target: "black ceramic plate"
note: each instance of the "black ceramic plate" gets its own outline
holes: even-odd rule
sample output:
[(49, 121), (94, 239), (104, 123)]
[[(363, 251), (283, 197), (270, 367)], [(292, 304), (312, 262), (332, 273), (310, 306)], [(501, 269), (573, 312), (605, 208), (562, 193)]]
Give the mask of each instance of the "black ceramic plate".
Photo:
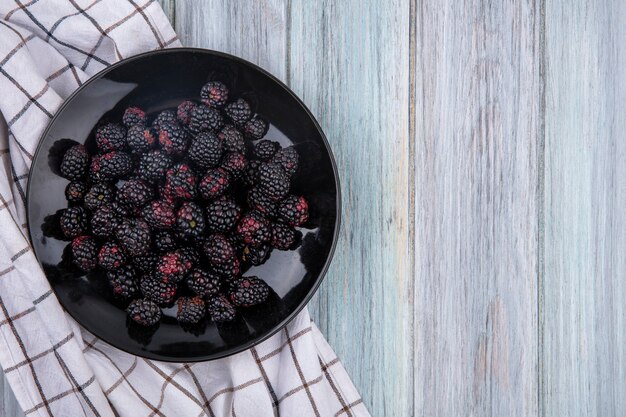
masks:
[[(328, 267), (338, 235), (340, 202), (336, 168), (330, 148), (317, 122), (302, 102), (283, 84), (269, 73), (246, 61), (226, 54), (200, 49), (183, 48), (152, 52), (130, 58), (113, 65), (95, 76), (75, 92), (63, 105), (44, 132), (31, 169), (28, 192), (28, 219), (31, 240), (37, 257), (62, 305), (86, 329), (116, 347), (133, 354), (158, 360), (187, 362), (216, 359), (242, 351), (264, 340), (282, 328), (304, 307), (319, 285)], [(59, 160), (68, 138), (93, 148), (93, 129), (100, 119), (120, 120), (123, 110), (130, 105), (141, 106), (152, 116), (164, 109), (173, 107), (186, 98), (199, 98), (200, 87), (210, 79), (222, 80), (230, 87), (231, 97), (244, 96), (271, 125), (266, 137), (278, 141), (284, 146), (294, 144), (301, 155), (301, 166), (294, 179), (292, 191), (309, 199), (310, 220), (301, 230), (303, 237), (299, 247), (291, 251), (273, 251), (268, 261), (260, 266), (250, 268), (244, 275), (258, 275), (270, 285), (273, 291), (265, 304), (243, 311), (238, 320), (228, 325), (220, 326), (208, 321), (192, 328), (181, 328), (176, 322), (174, 309), (165, 310), (163, 319), (156, 331), (148, 332), (133, 324), (129, 324), (124, 310), (125, 305), (112, 298), (103, 273), (81, 274), (69, 267), (64, 251), (69, 242), (60, 238), (56, 229), (56, 212), (67, 205), (63, 194), (68, 181), (57, 175)]]

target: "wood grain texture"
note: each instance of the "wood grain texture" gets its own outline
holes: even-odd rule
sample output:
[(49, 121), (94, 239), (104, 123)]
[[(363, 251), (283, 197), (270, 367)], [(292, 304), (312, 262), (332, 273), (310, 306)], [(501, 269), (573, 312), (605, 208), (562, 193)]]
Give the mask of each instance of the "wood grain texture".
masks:
[(538, 98), (539, 86), (538, 11), (532, 1), (510, 2), (455, 1), (418, 1), (415, 16), (417, 22), (415, 112), (416, 121), (415, 144), (416, 252), (415, 297), (415, 416), (533, 416), (537, 414), (537, 207), (537, 141), (539, 113)]
[(545, 161), (545, 252), (541, 325), (543, 337), (541, 404), (543, 417), (597, 416), (622, 416), (626, 415), (626, 220), (626, 51), (626, 4), (620, 0), (599, 2), (580, 0), (571, 2), (547, 2), (546, 7), (546, 72)]

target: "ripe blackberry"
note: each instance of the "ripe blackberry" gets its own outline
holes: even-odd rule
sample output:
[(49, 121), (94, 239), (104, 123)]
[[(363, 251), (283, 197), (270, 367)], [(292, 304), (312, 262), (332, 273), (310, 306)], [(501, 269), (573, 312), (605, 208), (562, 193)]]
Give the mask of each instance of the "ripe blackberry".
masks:
[(89, 190), (85, 196), (84, 201), (85, 207), (92, 211), (96, 210), (99, 208), (112, 202), (115, 196), (116, 192), (116, 187), (107, 183), (94, 183)]
[(163, 281), (174, 283), (179, 283), (192, 268), (192, 262), (179, 251), (175, 249), (175, 251), (161, 255), (157, 261), (155, 269), (155, 277)]
[(206, 209), (207, 218), (206, 216), (208, 230), (212, 232), (228, 232), (235, 226), (241, 215), (241, 208), (230, 198), (223, 197), (211, 203)]
[(278, 142), (267, 140), (261, 140), (254, 145), (254, 156), (258, 159), (262, 161), (266, 162), (272, 159), (272, 158), (280, 148), (280, 146)]
[(278, 215), (283, 221), (292, 226), (300, 226), (307, 222), (309, 217), (308, 208), (308, 204), (305, 198), (301, 196), (290, 195), (279, 203), (277, 210), (278, 210)]
[(140, 179), (130, 179), (123, 184), (119, 189), (116, 195), (116, 199), (121, 203), (131, 207), (141, 208), (147, 204), (154, 196), (154, 190), (146, 182)]
[(86, 272), (94, 269), (97, 264), (97, 245), (94, 239), (89, 236), (80, 236), (73, 239), (71, 243), (72, 260), (77, 267)]
[(207, 312), (211, 319), (213, 321), (217, 323), (231, 321), (236, 318), (236, 312), (235, 308), (225, 296), (221, 294), (211, 298), (206, 302), (206, 306)]
[(197, 194), (197, 176), (190, 166), (184, 163), (178, 163), (167, 170), (166, 175), (166, 180), (164, 192), (167, 195), (175, 199), (194, 199)]
[(176, 123), (164, 123), (160, 125), (158, 138), (162, 149), (168, 154), (176, 156), (179, 156), (185, 153), (189, 143), (189, 138), (185, 129), (181, 127)]
[(292, 248), (296, 241), (297, 235), (295, 230), (291, 227), (287, 225), (280, 223), (274, 223), (272, 230), (272, 234), (271, 243), (274, 248), (281, 250), (288, 250)]
[(62, 211), (59, 222), (61, 230), (66, 237), (70, 238), (74, 238), (83, 234), (87, 231), (88, 223), (87, 212), (81, 207), (70, 207)]
[(200, 256), (194, 247), (187, 246), (185, 247), (181, 247), (177, 250), (180, 252), (182, 259), (186, 266), (189, 266), (189, 270), (200, 263)]
[(126, 145), (126, 131), (122, 126), (115, 123), (106, 123), (96, 129), (95, 137), (96, 145), (101, 153), (107, 153), (113, 151), (119, 151), (124, 149)]
[(247, 198), (247, 202), (250, 209), (259, 211), (269, 218), (275, 217), (276, 213), (276, 203), (257, 187), (253, 187), (248, 193)]
[(201, 297), (197, 296), (195, 297), (180, 297), (177, 301), (177, 319), (179, 323), (191, 324), (198, 323), (205, 315), (205, 305), (204, 301)]
[(164, 253), (173, 251), (177, 248), (178, 244), (175, 239), (173, 234), (169, 231), (159, 231), (155, 233), (153, 241), (155, 248), (158, 253)]
[(266, 122), (258, 116), (254, 116), (254, 117), (246, 122), (243, 128), (243, 133), (248, 137), (253, 140), (260, 139), (264, 137), (268, 129), (268, 126)]
[(241, 258), (243, 262), (246, 262), (256, 266), (263, 264), (269, 256), (271, 251), (271, 247), (267, 244), (264, 244), (258, 247), (245, 246), (242, 252)]
[(130, 149), (133, 154), (140, 154), (146, 152), (152, 148), (153, 148), (157, 140), (152, 129), (144, 126), (142, 123), (129, 127), (127, 134), (127, 143)]
[(65, 197), (68, 202), (77, 203), (82, 201), (87, 191), (87, 187), (86, 183), (73, 181), (68, 184), (65, 189)]
[(115, 296), (127, 299), (132, 297), (137, 292), (138, 288), (135, 269), (129, 265), (120, 268), (114, 271), (107, 272), (107, 278)]
[(215, 273), (227, 280), (231, 280), (240, 276), (242, 272), (241, 268), (241, 264), (238, 258), (236, 257), (231, 260), (225, 263), (221, 264), (211, 265), (211, 270)]
[(234, 247), (228, 238), (221, 234), (211, 234), (204, 243), (203, 248), (206, 259), (213, 265), (223, 264), (233, 259), (236, 255)]
[(165, 175), (167, 170), (172, 163), (171, 157), (159, 150), (151, 150), (140, 157), (137, 173), (139, 177), (151, 183), (158, 183)]
[(108, 153), (94, 157), (91, 162), (90, 171), (93, 180), (97, 181), (112, 182), (129, 174), (132, 169), (132, 158), (126, 153), (117, 151), (113, 151)]
[(154, 200), (143, 208), (142, 213), (143, 218), (152, 229), (169, 229), (173, 227), (176, 221), (176, 216), (174, 206), (166, 201), (158, 200)]
[(165, 110), (160, 112), (152, 123), (152, 127), (158, 132), (164, 124), (172, 123), (176, 123), (177, 118), (176, 113), (172, 110)]
[(130, 206), (119, 201), (115, 200), (110, 205), (113, 210), (118, 216), (123, 217), (138, 217), (141, 212), (141, 207), (136, 207)]
[(246, 245), (249, 245), (253, 247), (258, 247), (269, 241), (271, 237), (271, 230), (269, 221), (260, 213), (257, 211), (252, 211), (245, 214), (240, 220), (236, 228), (236, 232), (240, 241)]
[(243, 126), (251, 117), (252, 113), (251, 108), (249, 104), (245, 99), (240, 98), (229, 103), (225, 106), (224, 111), (226, 115), (235, 125), (239, 126)]
[(113, 235), (116, 228), (121, 220), (121, 218), (110, 205), (104, 205), (96, 210), (93, 214), (91, 220), (91, 229), (94, 236), (102, 238), (109, 237)]
[(199, 185), (199, 190), (202, 197), (208, 200), (212, 200), (221, 196), (227, 191), (230, 186), (230, 174), (220, 167), (216, 169), (211, 169), (206, 172)]
[(272, 163), (266, 163), (259, 166), (257, 174), (259, 185), (259, 190), (275, 201), (279, 200), (286, 196), (289, 191), (290, 186), (290, 182), (288, 177), (279, 165)]
[(185, 100), (178, 105), (177, 110), (177, 117), (179, 122), (185, 125), (187, 125), (190, 123), (192, 114), (194, 109), (196, 108), (197, 104), (189, 100)]
[(145, 254), (147, 255), (137, 256), (132, 259), (132, 263), (136, 270), (140, 272), (145, 274), (154, 272), (157, 260), (157, 256), (153, 254)]
[(103, 244), (98, 254), (98, 265), (105, 269), (110, 271), (115, 270), (127, 264), (127, 257), (123, 250), (116, 242), (112, 241), (108, 241)]
[(130, 303), (126, 310), (129, 317), (135, 322), (143, 326), (152, 326), (159, 322), (162, 316), (162, 311), (154, 302), (144, 299), (138, 299), (140, 300), (135, 300)]
[(186, 278), (186, 283), (188, 288), (197, 295), (205, 297), (206, 296), (212, 296), (218, 293), (221, 285), (221, 281), (218, 275), (212, 273), (195, 267)]
[(177, 287), (176, 283), (162, 280), (155, 276), (151, 275), (144, 275), (140, 280), (139, 287), (144, 297), (152, 301), (158, 305), (164, 306), (172, 303), (176, 297), (177, 291)]
[(294, 147), (292, 146), (278, 150), (272, 159), (272, 163), (273, 162), (280, 165), (283, 169), (287, 175), (291, 177), (297, 171), (298, 167), (299, 157), (298, 153)]
[(230, 152), (234, 152), (245, 153), (246, 147), (245, 141), (242, 133), (238, 130), (232, 125), (225, 125), (222, 130), (218, 133), (218, 137), (222, 142), (224, 150)]
[(63, 177), (72, 181), (79, 180), (85, 176), (89, 162), (89, 155), (84, 145), (81, 144), (70, 147), (63, 156), (60, 167), (60, 172)]
[(149, 251), (151, 239), (150, 229), (148, 225), (144, 220), (138, 219), (126, 219), (116, 228), (115, 235), (124, 250), (131, 256), (137, 256), (142, 255)]
[(145, 125), (147, 119), (145, 111), (138, 107), (128, 107), (124, 112), (122, 119), (122, 123), (128, 128), (137, 125)]
[(256, 185), (258, 181), (258, 169), (263, 164), (259, 161), (253, 160), (247, 161), (247, 163), (242, 175), (244, 183), (248, 186)]
[(222, 159), (222, 163), (221, 167), (229, 173), (233, 179), (239, 179), (242, 175), (245, 169), (247, 162), (245, 157), (243, 154), (236, 152), (228, 152)]
[(219, 110), (200, 104), (192, 112), (192, 116), (189, 125), (189, 129), (194, 135), (204, 131), (218, 131), (224, 126), (224, 120)]
[(250, 276), (248, 277), (242, 277), (231, 282), (229, 286), (229, 296), (230, 300), (235, 306), (244, 307), (250, 307), (261, 303), (265, 301), (269, 294), (269, 286), (261, 279), (255, 276)]
[(219, 163), (222, 155), (222, 144), (218, 137), (213, 132), (202, 132), (193, 139), (189, 148), (188, 157), (194, 164), (202, 170), (216, 167)]
[(206, 105), (210, 107), (218, 108), (224, 106), (228, 98), (228, 94), (229, 92), (226, 86), (222, 83), (218, 81), (210, 81), (203, 86), (200, 92), (201, 101)]
[(206, 224), (202, 207), (196, 203), (192, 202), (183, 202), (177, 213), (177, 220), (176, 222), (177, 230), (186, 237), (193, 237), (201, 235), (205, 228)]

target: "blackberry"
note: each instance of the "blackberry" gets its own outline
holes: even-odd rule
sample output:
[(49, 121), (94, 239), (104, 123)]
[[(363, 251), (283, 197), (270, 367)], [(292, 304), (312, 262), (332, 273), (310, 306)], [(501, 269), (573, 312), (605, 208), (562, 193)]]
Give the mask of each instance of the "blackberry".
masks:
[(177, 319), (179, 323), (190, 324), (198, 323), (205, 315), (205, 305), (204, 301), (201, 297), (197, 296), (195, 297), (182, 297), (177, 300)]
[(227, 171), (233, 179), (239, 179), (242, 175), (245, 169), (247, 162), (245, 157), (243, 154), (235, 152), (231, 152), (226, 154), (223, 158), (221, 167)]
[(191, 269), (192, 265), (191, 261), (184, 256), (180, 251), (176, 250), (162, 255), (161, 255), (157, 261), (155, 269), (155, 277), (163, 281), (171, 283), (179, 283)]
[(279, 165), (272, 163), (266, 163), (259, 166), (257, 173), (257, 175), (259, 186), (259, 190), (275, 201), (279, 200), (286, 196), (289, 191), (290, 186), (290, 182), (288, 177)]
[(105, 183), (95, 183), (89, 190), (85, 196), (84, 201), (85, 207), (92, 211), (96, 210), (99, 208), (112, 202), (115, 196), (116, 192), (115, 186)]
[(115, 296), (117, 296), (126, 299), (130, 298), (137, 292), (138, 288), (135, 269), (129, 265), (120, 268), (114, 271), (109, 271), (107, 274), (107, 278)]
[(299, 157), (298, 153), (294, 147), (291, 146), (289, 147), (278, 150), (272, 159), (272, 163), (273, 162), (280, 165), (283, 169), (287, 175), (291, 177), (298, 170)]
[(122, 122), (127, 128), (131, 128), (132, 126), (139, 125), (145, 125), (147, 120), (145, 111), (138, 107), (128, 107), (124, 112), (122, 118)]
[(186, 237), (193, 237), (198, 236), (203, 233), (206, 224), (202, 207), (193, 202), (184, 202), (179, 209), (177, 213), (177, 219), (176, 223), (178, 231)]
[(246, 122), (243, 128), (243, 133), (248, 137), (253, 140), (260, 139), (264, 137), (268, 129), (268, 125), (264, 120), (257, 116), (255, 116)]
[(245, 141), (242, 133), (238, 130), (232, 125), (225, 125), (223, 129), (219, 132), (217, 136), (222, 142), (224, 150), (231, 152), (245, 153), (246, 147)]
[(152, 273), (155, 268), (157, 260), (157, 256), (153, 254), (145, 254), (147, 255), (137, 256), (132, 259), (132, 263), (135, 268), (140, 272), (145, 274), (146, 273)]
[(151, 240), (151, 236), (149, 226), (144, 220), (138, 219), (126, 219), (116, 228), (115, 235), (122, 247), (130, 256), (137, 256), (145, 254), (149, 249)]
[(71, 181), (79, 180), (85, 176), (89, 162), (89, 155), (84, 145), (81, 144), (70, 147), (64, 154), (61, 162), (60, 169), (61, 175), (65, 178)]
[(259, 187), (253, 187), (248, 193), (247, 198), (247, 202), (250, 209), (259, 211), (269, 218), (275, 217), (276, 213), (276, 203), (259, 189)]
[(258, 169), (263, 164), (259, 161), (253, 160), (247, 161), (247, 163), (242, 175), (244, 183), (249, 186), (255, 185), (258, 181)]
[(182, 247), (177, 250), (181, 253), (181, 258), (186, 266), (189, 266), (189, 270), (200, 263), (200, 256), (196, 250), (192, 247), (186, 246), (188, 247)]
[(66, 237), (70, 238), (74, 238), (83, 234), (84, 234), (87, 229), (88, 225), (87, 212), (81, 207), (70, 207), (62, 211), (59, 222), (61, 230)]
[(271, 243), (274, 248), (281, 250), (288, 250), (292, 248), (296, 241), (297, 237), (296, 231), (291, 227), (287, 225), (281, 223), (277, 223), (273, 225), (272, 232)]
[(68, 184), (65, 189), (65, 197), (68, 202), (77, 203), (82, 201), (87, 191), (87, 187), (86, 183), (73, 181)]
[(241, 215), (241, 208), (230, 198), (223, 197), (211, 203), (206, 209), (207, 218), (206, 216), (208, 230), (212, 232), (228, 232), (235, 226)]
[(200, 92), (201, 101), (206, 105), (210, 107), (218, 108), (224, 106), (228, 98), (228, 94), (229, 92), (226, 86), (222, 83), (218, 81), (210, 81), (203, 86)]
[(108, 241), (103, 244), (98, 254), (98, 265), (105, 269), (110, 271), (115, 270), (127, 264), (127, 257), (122, 249), (116, 242), (112, 241)]
[(126, 153), (117, 151), (113, 151), (108, 153), (94, 157), (91, 164), (90, 171), (93, 180), (97, 181), (112, 182), (129, 174), (132, 169), (132, 162), (131, 157)]
[(123, 184), (119, 189), (116, 196), (117, 201), (128, 206), (133, 207), (140, 208), (144, 206), (153, 198), (154, 194), (153, 190), (145, 181), (138, 179), (130, 179)]
[(209, 299), (206, 303), (206, 310), (212, 321), (218, 323), (222, 322), (231, 321), (236, 318), (236, 312), (235, 308), (225, 296), (220, 294), (216, 296)]
[(272, 159), (272, 158), (280, 148), (280, 146), (278, 142), (267, 140), (261, 140), (254, 145), (254, 156), (258, 159), (262, 161), (266, 162)]
[(153, 130), (141, 124), (137, 124), (129, 128), (127, 134), (127, 143), (132, 153), (137, 154), (144, 153), (153, 148), (157, 140), (153, 131)]
[(173, 235), (170, 231), (157, 231), (154, 236), (154, 245), (157, 252), (162, 254), (163, 253), (174, 251), (178, 245)]
[(212, 265), (211, 270), (218, 275), (223, 277), (227, 280), (231, 280), (240, 276), (242, 272), (240, 263), (239, 259), (235, 257), (231, 260), (225, 263), (221, 264)]
[(168, 169), (166, 173), (165, 194), (175, 199), (194, 199), (197, 194), (196, 187), (197, 189), (197, 178), (193, 170), (187, 164), (179, 163)]
[(143, 299), (135, 300), (130, 303), (126, 310), (129, 317), (135, 322), (143, 326), (152, 326), (159, 322), (162, 316), (162, 311), (156, 304), (149, 300)]
[(307, 222), (309, 217), (308, 208), (308, 204), (305, 198), (301, 196), (300, 197), (292, 195), (280, 202), (277, 209), (278, 211), (278, 215), (283, 221), (292, 226), (300, 226)]
[(177, 118), (176, 113), (172, 110), (165, 110), (160, 112), (152, 123), (152, 127), (158, 132), (164, 124), (176, 123)]
[(271, 247), (267, 244), (263, 244), (262, 246), (256, 247), (245, 246), (242, 252), (242, 261), (247, 262), (253, 265), (257, 266), (262, 264), (266, 261), (269, 256), (271, 251)]
[(221, 234), (213, 234), (208, 237), (203, 246), (204, 253), (209, 263), (214, 265), (223, 264), (233, 259), (236, 256), (235, 249), (229, 239)]
[(116, 228), (121, 220), (121, 218), (110, 205), (106, 205), (97, 209), (93, 214), (91, 220), (91, 229), (94, 236), (102, 238), (109, 237), (113, 235)]
[(219, 110), (200, 104), (193, 109), (191, 119), (189, 125), (189, 129), (194, 135), (204, 131), (218, 131), (224, 126), (224, 120)]
[(216, 167), (219, 163), (222, 155), (222, 144), (218, 137), (211, 132), (202, 132), (193, 139), (189, 148), (188, 157), (196, 166), (203, 170)]
[(237, 226), (236, 231), (238, 237), (243, 244), (252, 246), (253, 247), (258, 247), (269, 241), (271, 237), (271, 230), (269, 221), (260, 213), (256, 211), (251, 211), (244, 215), (240, 220)]
[(199, 190), (202, 197), (208, 200), (212, 200), (223, 195), (227, 191), (230, 186), (230, 174), (220, 167), (216, 169), (211, 169), (206, 172), (199, 185)]
[(80, 236), (73, 239), (71, 243), (72, 260), (77, 267), (86, 272), (94, 269), (97, 264), (97, 245), (94, 239), (89, 236)]
[(136, 207), (130, 206), (121, 202), (122, 201), (114, 200), (110, 205), (113, 210), (118, 216), (125, 217), (134, 217), (138, 216), (141, 212), (141, 207)]
[(250, 276), (248, 277), (242, 277), (231, 282), (229, 286), (229, 296), (230, 300), (235, 306), (244, 307), (250, 307), (261, 303), (265, 301), (269, 294), (269, 286), (261, 279), (255, 276)]
[(245, 99), (240, 98), (228, 104), (223, 108), (226, 115), (235, 125), (239, 126), (243, 126), (251, 117), (252, 113), (251, 108), (249, 104)]
[(185, 129), (181, 127), (176, 123), (165, 123), (160, 125), (158, 138), (162, 149), (168, 154), (176, 156), (182, 155), (188, 147), (189, 139), (188, 135)]
[(190, 274), (186, 278), (187, 287), (195, 294), (201, 296), (212, 296), (218, 293), (220, 288), (221, 282), (220, 277), (204, 270), (196, 268), (192, 270)]
[(152, 301), (158, 305), (162, 305), (164, 306), (172, 303), (176, 297), (177, 291), (177, 287), (176, 283), (165, 281), (151, 275), (144, 275), (140, 280), (139, 287), (144, 297)]
[(176, 216), (174, 206), (165, 201), (159, 200), (154, 200), (143, 208), (142, 213), (143, 218), (152, 229), (169, 229), (173, 227), (176, 221)]
[(178, 105), (177, 110), (177, 117), (179, 122), (187, 126), (190, 122), (193, 111), (197, 106), (197, 104), (189, 100), (185, 100)]
[(159, 150), (151, 150), (140, 157), (137, 175), (141, 178), (151, 183), (159, 182), (165, 175), (167, 170), (172, 163), (171, 157)]
[(95, 138), (97, 148), (102, 153), (107, 153), (113, 151), (119, 151), (124, 149), (126, 145), (126, 130), (121, 126), (115, 123), (106, 123), (96, 129)]

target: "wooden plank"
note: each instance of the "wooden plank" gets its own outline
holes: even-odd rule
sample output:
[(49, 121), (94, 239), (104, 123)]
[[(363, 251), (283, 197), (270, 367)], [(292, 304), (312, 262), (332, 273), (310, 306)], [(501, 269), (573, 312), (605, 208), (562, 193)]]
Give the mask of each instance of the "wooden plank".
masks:
[(595, 416), (623, 416), (626, 412), (626, 258), (623, 251), (626, 246), (626, 142), (624, 138), (626, 125), (626, 4), (620, 0), (607, 1), (579, 0), (567, 3), (551, 2), (546, 3), (546, 61), (545, 214), (545, 253), (541, 323), (543, 339), (541, 402), (541, 415), (550, 417)]
[(342, 230), (335, 257), (327, 277), (310, 309), (315, 320), (344, 364), (373, 416), (413, 416), (412, 349), (413, 345), (411, 248), (410, 175), (408, 91), (409, 87), (409, 4), (407, 0), (386, 1), (384, 5), (373, 1), (352, 0), (338, 1), (291, 2), (290, 17), (288, 82), (318, 118), (330, 142), (336, 158), (341, 179), (343, 205)]
[(23, 417), (24, 415), (4, 375), (0, 370), (0, 416), (5, 417)]
[(533, 1), (505, 2), (431, 0), (417, 3), (415, 13), (417, 37), (415, 58), (416, 78), (415, 99), (416, 243), (415, 324), (415, 416), (533, 416), (537, 414), (537, 254), (538, 233), (536, 215), (539, 114), (539, 13)]

